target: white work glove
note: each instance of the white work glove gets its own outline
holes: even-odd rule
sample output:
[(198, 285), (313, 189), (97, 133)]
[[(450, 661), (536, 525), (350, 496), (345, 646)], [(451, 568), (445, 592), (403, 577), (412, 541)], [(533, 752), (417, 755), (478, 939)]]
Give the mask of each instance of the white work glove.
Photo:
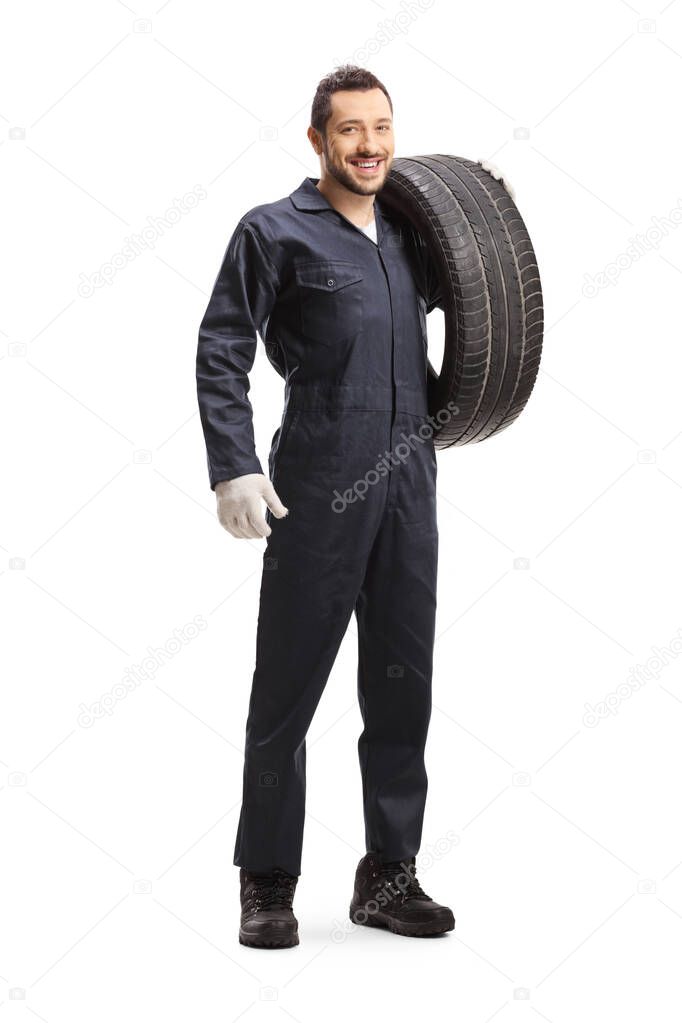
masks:
[(512, 199), (515, 200), (515, 194), (513, 189), (508, 180), (503, 175), (502, 171), (494, 164), (488, 161), (482, 160), (477, 161), (481, 166), (482, 168), (490, 174), (504, 186)]
[(272, 533), (262, 513), (261, 500), (265, 500), (268, 507), (276, 518), (282, 518), (288, 514), (288, 510), (281, 502), (271, 482), (265, 475), (256, 473), (243, 475), (230, 481), (223, 481), (216, 484), (217, 510), (219, 520), (222, 526), (236, 538), (258, 538), (267, 537)]

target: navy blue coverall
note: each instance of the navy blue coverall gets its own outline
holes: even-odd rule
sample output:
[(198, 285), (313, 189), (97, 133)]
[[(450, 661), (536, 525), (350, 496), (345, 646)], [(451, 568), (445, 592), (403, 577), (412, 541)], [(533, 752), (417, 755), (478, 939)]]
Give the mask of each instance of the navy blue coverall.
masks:
[(305, 811), (306, 735), (354, 610), (358, 623), (357, 691), (364, 727), (358, 743), (362, 782), (366, 848), (391, 861), (418, 854), (427, 788), (424, 752), (430, 716), (438, 549), (434, 420), (428, 420), (426, 313), (442, 302), (435, 270), (422, 239), (408, 221), (374, 196), (377, 243), (333, 207), (315, 186), (320, 178), (307, 177), (288, 197), (252, 208), (239, 221), (230, 240), (200, 328), (197, 358), (198, 401), (207, 450), (210, 484), (263, 470), (255, 451), (248, 378), (260, 333), (269, 359), (285, 382), (285, 406), (269, 455), (269, 477), (290, 514), (282, 519), (264, 515), (272, 530), (264, 550), (254, 672), (246, 730), (242, 804), (233, 862), (252, 871), (269, 872), (275, 867), (300, 875)]

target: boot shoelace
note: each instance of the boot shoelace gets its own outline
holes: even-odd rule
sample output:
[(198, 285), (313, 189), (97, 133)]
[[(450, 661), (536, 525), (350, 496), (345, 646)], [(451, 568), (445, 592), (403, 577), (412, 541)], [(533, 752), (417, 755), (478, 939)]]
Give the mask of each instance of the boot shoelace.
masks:
[[(430, 899), (430, 896), (425, 893), (416, 877), (404, 869), (400, 862), (387, 862), (389, 863), (378, 864), (372, 876), (379, 877), (379, 886), (383, 886), (388, 881), (392, 882), (390, 890), (397, 889), (403, 902), (413, 898)], [(400, 875), (400, 883), (394, 880)], [(409, 880), (405, 881), (406, 875)]]
[(291, 908), (293, 899), (296, 881), (295, 877), (280, 872), (272, 876), (251, 878), (254, 883), (251, 898), (256, 909), (267, 909), (276, 906)]

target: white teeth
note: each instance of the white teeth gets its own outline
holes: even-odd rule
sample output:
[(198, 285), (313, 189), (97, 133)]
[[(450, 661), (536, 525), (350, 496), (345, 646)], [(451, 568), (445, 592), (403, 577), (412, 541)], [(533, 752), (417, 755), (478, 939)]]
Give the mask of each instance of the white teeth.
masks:
[(379, 161), (375, 160), (376, 161), (351, 161), (357, 166), (365, 168), (371, 168), (377, 166)]

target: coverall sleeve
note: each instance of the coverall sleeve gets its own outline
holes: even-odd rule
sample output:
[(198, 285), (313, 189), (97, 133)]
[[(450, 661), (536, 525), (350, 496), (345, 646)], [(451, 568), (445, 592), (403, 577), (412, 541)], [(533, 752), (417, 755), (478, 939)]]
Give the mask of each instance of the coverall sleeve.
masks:
[(213, 491), (217, 483), (251, 473), (262, 473), (263, 469), (255, 451), (252, 407), (248, 397), (249, 385), (248, 375), (255, 359), (258, 333), (263, 334), (280, 287), (279, 275), (255, 226), (241, 219), (230, 239), (199, 330), (196, 364), (197, 392), (201, 421), (205, 439), (210, 486)]
[(434, 260), (421, 235), (416, 228), (413, 228), (413, 242), (416, 250), (419, 272), (420, 289), (426, 301), (426, 310), (429, 314), (436, 307), (444, 311), (444, 302)]
[(436, 307), (444, 311), (444, 302), (441, 289), (434, 262), (431, 256), (427, 253), (427, 266), (426, 270), (427, 292), (427, 313), (430, 313)]

